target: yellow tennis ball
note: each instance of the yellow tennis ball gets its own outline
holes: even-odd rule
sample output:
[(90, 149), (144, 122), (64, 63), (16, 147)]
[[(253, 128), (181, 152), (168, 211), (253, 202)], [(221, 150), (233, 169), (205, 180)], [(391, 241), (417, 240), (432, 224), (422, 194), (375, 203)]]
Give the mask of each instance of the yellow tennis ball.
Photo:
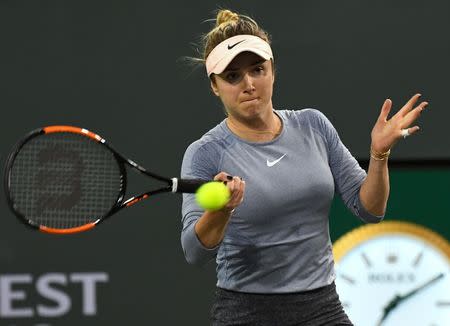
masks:
[(222, 208), (226, 205), (230, 198), (230, 192), (226, 185), (221, 182), (213, 181), (204, 184), (197, 190), (196, 194), (196, 198), (197, 202), (200, 206), (206, 210), (213, 211), (218, 210)]

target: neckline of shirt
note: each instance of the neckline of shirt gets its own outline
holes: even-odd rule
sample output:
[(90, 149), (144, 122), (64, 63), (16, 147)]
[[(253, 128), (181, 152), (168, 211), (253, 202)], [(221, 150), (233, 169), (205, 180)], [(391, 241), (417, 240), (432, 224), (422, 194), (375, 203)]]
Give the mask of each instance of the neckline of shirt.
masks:
[(272, 111), (280, 118), (280, 120), (282, 125), (282, 129), (279, 135), (278, 135), (273, 139), (269, 141), (259, 142), (246, 140), (240, 137), (231, 131), (231, 130), (228, 126), (225, 119), (220, 123), (221, 127), (225, 130), (226, 133), (230, 135), (235, 139), (241, 142), (249, 144), (258, 146), (267, 145), (274, 143), (281, 139), (285, 133), (286, 127), (284, 116), (275, 110)]

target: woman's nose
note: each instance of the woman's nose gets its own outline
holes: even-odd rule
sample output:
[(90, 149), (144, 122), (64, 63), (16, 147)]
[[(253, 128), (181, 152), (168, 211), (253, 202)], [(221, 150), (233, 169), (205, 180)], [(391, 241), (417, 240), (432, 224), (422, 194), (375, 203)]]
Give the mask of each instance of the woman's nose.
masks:
[(254, 81), (252, 77), (248, 74), (245, 74), (243, 78), (243, 81), (245, 89), (244, 91), (247, 92), (251, 93), (252, 92), (255, 90)]

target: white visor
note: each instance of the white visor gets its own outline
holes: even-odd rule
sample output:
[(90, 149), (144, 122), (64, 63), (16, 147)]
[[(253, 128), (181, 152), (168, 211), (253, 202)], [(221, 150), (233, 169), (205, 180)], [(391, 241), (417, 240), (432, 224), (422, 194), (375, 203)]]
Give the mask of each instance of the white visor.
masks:
[(251, 35), (238, 35), (227, 39), (216, 46), (207, 57), (206, 62), (206, 67), (208, 78), (212, 74), (218, 74), (222, 73), (234, 58), (239, 54), (243, 52), (251, 52), (256, 54), (266, 60), (273, 59), (272, 51), (270, 45), (259, 37)]

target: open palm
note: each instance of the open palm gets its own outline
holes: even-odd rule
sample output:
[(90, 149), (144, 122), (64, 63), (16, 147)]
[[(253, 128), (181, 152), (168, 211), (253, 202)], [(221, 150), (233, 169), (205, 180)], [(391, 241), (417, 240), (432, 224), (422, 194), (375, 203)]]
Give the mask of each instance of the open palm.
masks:
[(407, 134), (411, 135), (415, 133), (420, 129), (418, 125), (411, 126), (420, 115), (423, 110), (428, 104), (428, 102), (422, 102), (416, 106), (417, 102), (421, 96), (421, 94), (416, 94), (394, 115), (388, 120), (388, 116), (392, 107), (392, 102), (390, 99), (386, 99), (383, 105), (379, 116), (371, 132), (372, 148), (375, 151), (379, 153), (384, 153), (391, 149), (397, 141), (403, 137), (402, 130), (407, 130)]

